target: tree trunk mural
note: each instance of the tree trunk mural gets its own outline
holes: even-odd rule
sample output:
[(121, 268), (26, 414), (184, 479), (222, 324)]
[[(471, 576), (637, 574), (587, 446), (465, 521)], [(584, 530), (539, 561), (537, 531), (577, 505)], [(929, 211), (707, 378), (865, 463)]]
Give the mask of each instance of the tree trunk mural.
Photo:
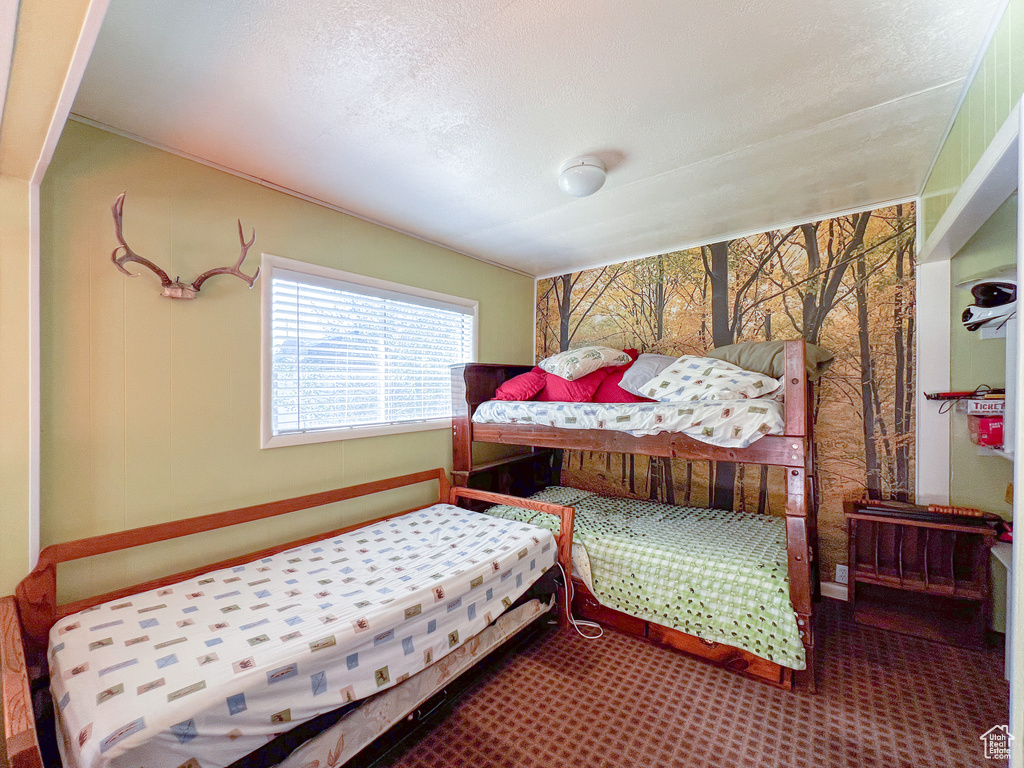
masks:
[[(801, 337), (835, 352), (836, 360), (816, 390), (814, 405), (816, 426), (814, 491), (821, 501), (822, 573), (846, 559), (841, 499), (863, 493), (912, 500), (914, 470), (914, 206), (902, 205), (807, 223), (779, 230), (538, 281), (537, 348), (539, 357), (581, 344), (596, 343), (673, 355), (696, 354), (737, 342)], [(566, 460), (566, 483), (602, 492), (720, 507), (743, 506), (762, 513), (781, 514), (785, 488), (784, 476), (762, 467), (756, 472), (707, 461), (674, 464), (671, 460), (621, 455), (619, 460), (574, 454), (576, 461)]]
[[(730, 240), (708, 245), (710, 258), (704, 262), (711, 265), (708, 276), (711, 291), (712, 334), (714, 347), (722, 347), (733, 343), (733, 328), (730, 316), (729, 285), (729, 252)], [(734, 502), (735, 478), (736, 468), (734, 464), (723, 462), (718, 462), (715, 469), (715, 479), (710, 491), (709, 506), (724, 509), (732, 509)]]
[(900, 204), (896, 209), (898, 237), (894, 262), (896, 284), (893, 317), (895, 345), (894, 423), (898, 438), (896, 446), (896, 476), (894, 494), (897, 500), (906, 501), (910, 498), (910, 446), (908, 440), (911, 430), (911, 421), (913, 412), (914, 376), (914, 357), (912, 353), (914, 341), (913, 291), (908, 289), (905, 275), (914, 273), (912, 244), (905, 238), (909, 228), (904, 218), (904, 207)]
[(866, 488), (869, 499), (881, 499), (881, 472), (879, 467), (875, 437), (876, 410), (872, 389), (873, 373), (869, 336), (866, 277), (866, 269), (863, 258), (857, 260), (857, 280), (855, 288), (859, 326), (858, 334), (861, 366), (861, 386), (862, 426), (864, 438)]

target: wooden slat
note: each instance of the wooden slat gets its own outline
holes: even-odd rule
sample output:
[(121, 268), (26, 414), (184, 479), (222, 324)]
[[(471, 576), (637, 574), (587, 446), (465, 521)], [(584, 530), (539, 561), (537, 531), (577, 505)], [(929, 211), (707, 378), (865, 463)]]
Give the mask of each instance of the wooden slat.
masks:
[(40, 553), (40, 561), (53, 562), (65, 562), (231, 526), (260, 520), (418, 483), (432, 481), (446, 480), (444, 469), (435, 469), (269, 503), (112, 533), (49, 546)]
[(803, 339), (785, 341), (785, 431), (786, 435), (802, 436), (808, 434), (808, 396), (805, 343)]
[(957, 537), (958, 533), (954, 530), (951, 534), (951, 539), (948, 562), (949, 570), (949, 578), (951, 582), (954, 596), (957, 592), (957, 585), (955, 567), (955, 557)]
[(898, 528), (897, 547), (897, 566), (900, 583), (902, 584), (903, 580), (904, 567), (903, 564), (903, 541), (905, 528), (901, 526)]
[(855, 580), (852, 576), (852, 572), (857, 568), (856, 557), (857, 548), (856, 543), (858, 534), (858, 522), (854, 519), (848, 519), (847, 523), (848, 533), (848, 556), (847, 601), (853, 603), (855, 592)]
[(928, 581), (908, 578), (901, 579), (897, 573), (890, 573), (881, 572), (877, 575), (872, 572), (868, 572), (851, 573), (851, 579), (855, 578), (857, 583), (866, 584), (875, 584), (919, 593), (977, 600), (984, 598), (986, 592), (976, 585), (966, 586), (962, 583), (955, 585), (947, 578), (937, 582), (933, 576)]
[(190, 579), (215, 570), (220, 570), (252, 562), (291, 549), (375, 524), (413, 510), (403, 512), (390, 514), (271, 547), (162, 577), (150, 581), (72, 602), (58, 607), (56, 615), (57, 619), (109, 601), (117, 600), (130, 595), (155, 589)]
[[(459, 498), (470, 499), (513, 506), (554, 515), (560, 519), (559, 531), (555, 538), (558, 554), (558, 561), (562, 568), (566, 579), (571, 578), (572, 568), (572, 545), (574, 530), (574, 507), (555, 504), (463, 487), (453, 486), (449, 492), (449, 502), (456, 505)], [(569, 584), (562, 586), (561, 602), (565, 609), (560, 615), (562, 626), (567, 629), (570, 610), (568, 591)]]
[(468, 473), (472, 468), (472, 426), (470, 421), (473, 409), (467, 404), (467, 393), (465, 377), (466, 366), (457, 366), (452, 368), (451, 376), (452, 402), (461, 406), (453, 408), (452, 425), (453, 474), (459, 483), (461, 473)]
[[(24, 633), (28, 641), (45, 646), (47, 634), (59, 615), (59, 608), (56, 601), (56, 566), (61, 563), (264, 519), (376, 493), (431, 481), (439, 482), (439, 500), (447, 499), (448, 479), (444, 469), (439, 468), (274, 502), (77, 540), (49, 546), (41, 552), (37, 566), (16, 588), (16, 599)], [(197, 573), (193, 570), (130, 587), (90, 599), (101, 601), (178, 581)], [(240, 557), (242, 563), (256, 558), (262, 553), (249, 553)], [(291, 545), (281, 545), (272, 551), (287, 549)], [(199, 573), (210, 570), (212, 566), (206, 564)], [(240, 558), (234, 558), (226, 562), (238, 564)], [(74, 604), (85, 607), (86, 600)]]
[(673, 629), (650, 623), (648, 636), (653, 641), (700, 657), (710, 663), (757, 677), (773, 684), (788, 688), (783, 672), (784, 668), (780, 665), (740, 649), (720, 643), (709, 643), (695, 636)]
[(726, 462), (777, 465), (804, 468), (808, 449), (806, 439), (801, 437), (770, 435), (762, 437), (746, 448), (726, 448), (708, 445), (680, 433), (660, 433), (655, 435), (635, 436), (628, 433), (609, 430), (577, 430), (527, 424), (472, 424), (473, 439), (479, 442), (619, 453)]
[(928, 520), (918, 520), (894, 516), (874, 515), (869, 512), (848, 512), (847, 515), (852, 519), (873, 521), (893, 525), (919, 527), (934, 530), (955, 531), (993, 538), (995, 537), (995, 531), (985, 525), (975, 524), (961, 524), (953, 522), (943, 522)]
[(926, 587), (929, 585), (931, 576), (929, 572), (929, 554), (931, 529), (927, 528), (925, 530), (925, 540), (923, 556), (923, 567), (924, 583)]
[(568, 577), (572, 569), (572, 539), (574, 531), (574, 507), (521, 498), (503, 494), (462, 487), (454, 486), (450, 488), (450, 503), (456, 504), (459, 497), (506, 505), (552, 514), (560, 519), (559, 532), (556, 536), (559, 557), (559, 561)]
[(12, 596), (0, 598), (0, 667), (2, 691), (2, 707), (6, 764), (13, 768), (42, 768), (43, 764), (36, 731), (21, 632), (16, 605)]
[(808, 497), (809, 485), (805, 469), (787, 468), (786, 532), (790, 598), (794, 609), (799, 613), (810, 613), (814, 590), (811, 555), (809, 515), (811, 511)]

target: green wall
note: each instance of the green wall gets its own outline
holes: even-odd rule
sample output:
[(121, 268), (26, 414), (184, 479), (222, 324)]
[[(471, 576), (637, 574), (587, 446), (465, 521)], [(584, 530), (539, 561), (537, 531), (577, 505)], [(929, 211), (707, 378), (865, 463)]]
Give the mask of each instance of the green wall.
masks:
[[(929, 238), (947, 207), (1024, 92), (1024, 0), (1010, 0), (994, 34), (923, 189), (920, 203), (921, 239)], [(1013, 474), (1010, 462), (997, 457), (981, 457), (969, 440), (966, 417), (953, 414), (950, 423), (950, 498), (952, 503), (974, 506), (1010, 517), (1012, 508), (1005, 501), (1005, 489)], [(1005, 377), (1004, 366), (1005, 344), (1004, 340), (983, 340), (963, 329), (959, 315), (971, 299), (970, 294), (954, 287), (951, 296), (951, 385), (953, 389), (972, 389), (980, 383), (1003, 385)], [(953, 284), (994, 267), (1015, 264), (1017, 195), (1012, 196), (951, 260), (951, 279)], [(996, 564), (993, 568), (993, 628), (1004, 630), (1005, 570)]]
[[(970, 441), (967, 416), (954, 413), (950, 418), (950, 500), (952, 504), (970, 506), (997, 513), (1011, 520), (1012, 508), (1005, 500), (1006, 487), (1012, 480), (1012, 463), (1000, 457), (979, 455), (979, 449)], [(997, 388), (1005, 385), (1005, 339), (980, 339), (980, 332), (969, 332), (962, 325), (961, 312), (973, 299), (968, 291), (954, 287), (951, 298), (950, 381), (952, 390), (971, 390), (983, 383)], [(996, 268), (1015, 265), (1017, 198), (1014, 193), (951, 260), (951, 281), (953, 285)], [(1005, 606), (1006, 570), (995, 563), (992, 567), (992, 627), (997, 631), (1005, 631)]]
[(928, 237), (963, 182), (1024, 92), (1024, 0), (1010, 0), (946, 140), (942, 147), (922, 193), (921, 207), (924, 239)]
[[(531, 363), (534, 280), (74, 121), (67, 125), (41, 189), (42, 270), (41, 275), (42, 392), (41, 535), (43, 545), (293, 496), (439, 466), (451, 467), (451, 434), (443, 430), (263, 450), (259, 449), (260, 349), (259, 285), (251, 291), (237, 278), (217, 277), (206, 283), (198, 299), (181, 302), (159, 297), (159, 281), (149, 271), (132, 280), (121, 275), (108, 260), (116, 242), (109, 206), (125, 189), (124, 234), (134, 251), (188, 281), (210, 267), (233, 263), (239, 252), (236, 218), (257, 237), (245, 266), (251, 272), (264, 252), (479, 300), (479, 360)], [(410, 492), (393, 492), (389, 500), (355, 503), (295, 520), (254, 524), (248, 532), (219, 537), (208, 535), (154, 551), (69, 567), (61, 578), (63, 596), (125, 584), (168, 568), (179, 568), (323, 529), (429, 501), (436, 488), (423, 487)]]
[[(953, 412), (950, 417), (951, 443), (950, 501), (954, 504), (974, 506), (1009, 517), (1012, 509), (1005, 501), (1006, 486), (1012, 479), (1012, 465), (1010, 461), (997, 457), (979, 455), (978, 448), (970, 441), (967, 416)], [(950, 380), (952, 390), (972, 390), (983, 383), (996, 388), (1005, 386), (1005, 339), (981, 339), (980, 332), (968, 332), (960, 321), (963, 308), (974, 301), (969, 291), (954, 287), (951, 299)], [(953, 285), (996, 268), (1015, 265), (1017, 196), (1013, 195), (951, 260), (951, 281)]]

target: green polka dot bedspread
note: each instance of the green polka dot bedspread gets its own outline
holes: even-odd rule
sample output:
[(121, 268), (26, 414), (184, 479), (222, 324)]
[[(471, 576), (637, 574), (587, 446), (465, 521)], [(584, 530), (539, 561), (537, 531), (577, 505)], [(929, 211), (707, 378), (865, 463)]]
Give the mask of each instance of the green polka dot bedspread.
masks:
[[(575, 507), (574, 560), (582, 574), (590, 570), (593, 593), (604, 606), (708, 640), (736, 647), (795, 670), (805, 669), (805, 656), (789, 594), (785, 522), (782, 518), (724, 510), (685, 507), (602, 496), (582, 490), (555, 486), (534, 495), (534, 499)], [(486, 511), (496, 517), (526, 521), (557, 532), (558, 520), (551, 515), (498, 505)], [(589, 563), (577, 563), (582, 550)]]

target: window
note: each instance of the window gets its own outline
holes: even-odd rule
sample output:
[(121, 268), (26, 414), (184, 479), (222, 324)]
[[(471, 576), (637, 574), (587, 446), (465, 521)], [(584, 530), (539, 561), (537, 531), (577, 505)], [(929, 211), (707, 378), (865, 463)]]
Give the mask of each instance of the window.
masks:
[(447, 427), (451, 426), (450, 366), (475, 360), (477, 302), (277, 257), (263, 256), (263, 405), (262, 446), (269, 447)]

